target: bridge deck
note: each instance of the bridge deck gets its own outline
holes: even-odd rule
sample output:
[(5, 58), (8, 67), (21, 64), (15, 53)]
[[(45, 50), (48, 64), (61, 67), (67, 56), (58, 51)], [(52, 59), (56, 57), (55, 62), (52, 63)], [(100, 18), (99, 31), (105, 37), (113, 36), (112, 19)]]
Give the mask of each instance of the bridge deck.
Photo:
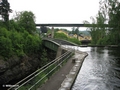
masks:
[(36, 24), (36, 26), (45, 26), (58, 27), (85, 27), (85, 25), (83, 24)]
[[(56, 27), (98, 27), (98, 25), (97, 24), (91, 25), (93, 24), (69, 24), (65, 23), (67, 24), (36, 24), (36, 26), (43, 26)], [(105, 23), (104, 26), (108, 27), (107, 23), (106, 25)]]

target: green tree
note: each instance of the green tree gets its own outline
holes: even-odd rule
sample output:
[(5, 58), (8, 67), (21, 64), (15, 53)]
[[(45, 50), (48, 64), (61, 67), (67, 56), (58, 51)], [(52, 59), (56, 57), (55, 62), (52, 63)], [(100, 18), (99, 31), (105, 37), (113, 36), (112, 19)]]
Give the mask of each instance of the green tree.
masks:
[(31, 34), (32, 34), (36, 31), (35, 20), (35, 16), (34, 15), (31, 11), (27, 12), (29, 11), (24, 11), (16, 14), (18, 15), (15, 17), (15, 19), (17, 22), (19, 26), (20, 27), (24, 28), (26, 30)]
[(73, 26), (72, 30), (72, 34), (75, 34), (75, 28)]
[(120, 44), (120, 2), (117, 0), (108, 0), (108, 4), (109, 8), (108, 7), (109, 12), (108, 13), (109, 17), (109, 21), (108, 22), (110, 27), (109, 30), (109, 39), (111, 40), (111, 44)]
[[(17, 16), (17, 17), (9, 21), (9, 30), (7, 29), (6, 25), (7, 24), (1, 21), (0, 22), (0, 26), (1, 24), (0, 29), (0, 57), (2, 57), (6, 59), (8, 59), (13, 56), (18, 56), (18, 57), (26, 55), (38, 54), (38, 52), (41, 52), (42, 51), (41, 46), (42, 46), (42, 42), (41, 38), (37, 35), (35, 34), (31, 34), (31, 33), (35, 32), (31, 30), (30, 32), (30, 30), (31, 24), (29, 25), (30, 27), (29, 26), (27, 30), (27, 28), (25, 25), (24, 27), (25, 23), (21, 23), (25, 20), (24, 16), (24, 14), (22, 18), (21, 14), (18, 15)], [(28, 26), (27, 23), (26, 25)], [(20, 24), (24, 24), (22, 25)], [(34, 26), (33, 28), (35, 28)], [(29, 29), (29, 32), (28, 30)]]
[(68, 38), (68, 41), (72, 42), (76, 44), (81, 45), (81, 43), (78, 39), (74, 38)]
[(78, 40), (79, 32), (78, 26), (75, 30), (75, 34), (77, 35), (77, 38)]
[(14, 20), (16, 19), (13, 19), (9, 21), (9, 28), (11, 31), (24, 32), (25, 30), (23, 27), (18, 24), (19, 23)]
[(55, 39), (56, 38), (67, 40), (76, 44), (80, 45), (82, 43), (76, 38), (72, 38), (66, 37), (68, 36), (63, 33), (57, 33), (56, 31), (55, 35)]
[(40, 29), (42, 33), (47, 33), (48, 30), (47, 27), (43, 26), (41, 26)]
[(67, 40), (68, 39), (67, 35), (66, 35), (63, 33), (57, 33), (57, 31), (54, 35), (55, 38), (63, 39)]
[[(91, 17), (92, 21), (92, 27), (89, 28), (89, 32), (90, 32), (92, 39), (92, 44), (105, 44), (103, 45), (107, 44), (103, 41), (105, 40), (106, 41), (107, 40), (106, 37), (107, 34), (105, 33), (107, 33), (105, 23), (106, 25), (107, 20), (107, 16), (106, 13), (107, 15), (107, 10), (106, 9), (108, 8), (106, 8), (104, 3), (106, 2), (103, 3), (101, 0), (100, 5), (100, 10), (98, 12), (97, 16), (95, 18)], [(89, 22), (85, 21), (84, 22), (85, 24), (89, 24)]]
[(13, 50), (12, 46), (12, 42), (10, 38), (9, 39), (10, 34), (10, 30), (9, 32), (6, 28), (1, 27), (0, 30), (0, 56), (6, 57), (7, 58), (11, 56), (12, 54), (12, 48)]
[[(1, 4), (0, 7), (0, 13), (2, 16), (2, 17), (6, 23), (9, 19), (9, 12), (12, 12), (11, 8), (10, 10), (10, 5), (8, 1), (9, 0), (1, 0), (2, 2), (0, 4)], [(3, 15), (3, 13), (4, 13), (4, 14)]]

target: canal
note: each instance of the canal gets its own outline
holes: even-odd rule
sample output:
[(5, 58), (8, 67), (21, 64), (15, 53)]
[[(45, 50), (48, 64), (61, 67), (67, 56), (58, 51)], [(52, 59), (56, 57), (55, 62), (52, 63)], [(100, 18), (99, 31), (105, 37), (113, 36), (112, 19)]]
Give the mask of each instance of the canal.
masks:
[(81, 69), (72, 88), (72, 90), (120, 90), (120, 47), (116, 47), (112, 48), (108, 47), (76, 47), (76, 49), (81, 51), (89, 53), (88, 54), (88, 55), (84, 61)]

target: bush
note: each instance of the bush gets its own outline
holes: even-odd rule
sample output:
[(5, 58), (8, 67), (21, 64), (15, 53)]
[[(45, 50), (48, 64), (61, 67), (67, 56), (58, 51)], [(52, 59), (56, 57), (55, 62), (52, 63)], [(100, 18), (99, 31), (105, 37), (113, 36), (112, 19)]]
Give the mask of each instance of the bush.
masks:
[(12, 53), (12, 46), (11, 39), (7, 38), (3, 36), (0, 36), (0, 55), (4, 57), (10, 57)]
[(78, 39), (74, 38), (71, 38), (67, 39), (71, 42), (72, 42), (76, 44), (80, 45), (81, 43)]
[(26, 43), (24, 45), (24, 49), (26, 53), (34, 53), (32, 52), (36, 53), (41, 47), (42, 41), (38, 36), (32, 35), (31, 36), (30, 34), (26, 36), (26, 39), (24, 43)]
[(66, 35), (63, 33), (58, 33), (56, 32), (54, 36), (56, 38), (63, 39), (67, 40), (68, 39), (67, 35)]
[(7, 29), (3, 28), (1, 28), (0, 31), (0, 56), (6, 57), (10, 58), (9, 57), (13, 55), (22, 56), (26, 54), (37, 53), (41, 48), (42, 41), (41, 38), (40, 38), (36, 35), (29, 34), (27, 31), (21, 32), (16, 31), (14, 30), (8, 31)]
[(57, 38), (67, 40), (76, 44), (80, 45), (82, 43), (76, 38), (68, 38), (66, 34), (62, 33), (58, 33), (56, 32), (54, 37)]

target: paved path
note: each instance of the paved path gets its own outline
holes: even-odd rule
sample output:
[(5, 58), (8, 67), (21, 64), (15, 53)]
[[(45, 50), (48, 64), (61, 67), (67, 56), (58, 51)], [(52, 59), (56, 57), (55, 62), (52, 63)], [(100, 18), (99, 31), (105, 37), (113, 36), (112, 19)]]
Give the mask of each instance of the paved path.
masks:
[(72, 62), (72, 59), (76, 57), (78, 57), (78, 55), (82, 55), (80, 53), (76, 53), (73, 57), (71, 57), (63, 67), (61, 67), (59, 71), (58, 71), (53, 75), (51, 77), (44, 85), (41, 85), (43, 86), (37, 89), (38, 90), (58, 90), (61, 86), (62, 82), (65, 80), (66, 76), (67, 75), (68, 75), (70, 71), (73, 67), (74, 65), (75, 67), (75, 63)]
[(66, 77), (66, 76), (72, 68), (74, 65), (74, 63), (72, 63), (72, 58), (70, 58), (66, 64), (62, 67), (61, 67), (59, 71), (58, 71), (52, 76), (51, 77), (42, 87), (37, 89), (38, 90), (58, 90), (61, 86), (62, 81), (63, 82)]

